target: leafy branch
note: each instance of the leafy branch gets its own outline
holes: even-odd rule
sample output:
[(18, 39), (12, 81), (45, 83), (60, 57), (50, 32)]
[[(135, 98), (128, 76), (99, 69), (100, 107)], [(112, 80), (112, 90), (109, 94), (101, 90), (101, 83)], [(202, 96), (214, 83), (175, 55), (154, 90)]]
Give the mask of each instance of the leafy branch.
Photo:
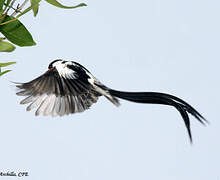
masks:
[(6, 63), (0, 63), (0, 76), (1, 76), (6, 73), (11, 71), (12, 70), (8, 70), (1, 72), (1, 67), (3, 67), (13, 64), (15, 64), (15, 62), (10, 62)]
[[(31, 34), (23, 24), (18, 19), (25, 14), (32, 10), (35, 17), (37, 16), (39, 9), (39, 5), (42, 0), (25, 0), (20, 4), (18, 3), (15, 5), (16, 0), (0, 0), (0, 32), (3, 36), (4, 37), (0, 37), (0, 52), (7, 52), (7, 53), (11, 52), (15, 50), (17, 45), (21, 47), (26, 46), (32, 46), (36, 45), (36, 43), (33, 38)], [(57, 7), (67, 9), (72, 9), (85, 6), (87, 5), (85, 3), (81, 3), (75, 6), (66, 6), (62, 4), (55, 0), (43, 0), (50, 4)], [(11, 70), (8, 70), (1, 72), (1, 68), (16, 63), (14, 62), (10, 62), (6, 63), (0, 63), (0, 76), (10, 71)], [(30, 2), (30, 6), (25, 9), (24, 9), (28, 2)]]

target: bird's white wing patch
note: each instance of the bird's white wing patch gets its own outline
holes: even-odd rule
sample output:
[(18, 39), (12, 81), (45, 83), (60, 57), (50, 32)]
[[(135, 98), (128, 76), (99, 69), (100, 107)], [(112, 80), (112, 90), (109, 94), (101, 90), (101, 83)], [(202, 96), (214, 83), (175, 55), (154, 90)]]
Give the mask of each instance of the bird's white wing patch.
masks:
[(68, 65), (67, 63), (57, 62), (56, 66), (57, 72), (58, 70), (59, 75), (65, 78), (74, 79), (76, 78), (76, 74), (75, 71), (74, 71), (66, 66)]

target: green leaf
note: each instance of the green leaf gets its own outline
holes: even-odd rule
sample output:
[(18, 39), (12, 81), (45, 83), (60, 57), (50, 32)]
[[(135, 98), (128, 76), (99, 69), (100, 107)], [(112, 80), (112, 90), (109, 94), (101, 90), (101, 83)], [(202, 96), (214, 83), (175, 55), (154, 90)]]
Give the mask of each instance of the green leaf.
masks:
[[(3, 23), (4, 22), (5, 22), (11, 21), (9, 23), (2, 25), (0, 25), (0, 32), (10, 41), (15, 44), (19, 46), (31, 46), (36, 45), (36, 44), (33, 39), (31, 35), (27, 29), (25, 27), (19, 20), (15, 20), (16, 19), (14, 17), (10, 16), (7, 15), (4, 19)], [(10, 20), (14, 20), (15, 21), (12, 21)]]
[(15, 48), (16, 47), (12, 44), (8, 42), (2, 41), (0, 41), (0, 52), (12, 52)]
[(9, 65), (15, 64), (17, 62), (8, 62), (6, 63), (0, 63), (0, 67), (5, 67)]
[(18, 15), (15, 17), (18, 18), (22, 16), (34, 8), (36, 8), (33, 6), (39, 6), (39, 2), (42, 0), (35, 0), (35, 4), (34, 2), (30, 7), (27, 8), (22, 12)]
[(1, 11), (5, 2), (5, 0), (0, 0), (0, 11)]
[(32, 7), (34, 6), (31, 6), (29, 7), (23, 11), (23, 12), (16, 16), (16, 18), (18, 18), (25, 14), (34, 8)]
[[(47, 2), (55, 6), (63, 8), (67, 8), (72, 9), (70, 8), (75, 8), (83, 6), (88, 6), (84, 3), (82, 3), (76, 6), (68, 7), (69, 6), (64, 6), (58, 2), (54, 0), (47, 0), (49, 1), (53, 1), (53, 3)], [(33, 9), (34, 5), (31, 5), (31, 6), (24, 10), (23, 12), (16, 16), (16, 18), (18, 18), (22, 16), (28, 12)], [(38, 0), (40, 2), (42, 0)], [(34, 0), (36, 1), (38, 1), (36, 0)]]
[(1, 67), (3, 67), (17, 63), (15, 62), (8, 62), (6, 63), (0, 63), (0, 76), (1, 76), (6, 73), (10, 72), (12, 70), (8, 70), (1, 72)]
[(44, 0), (47, 2), (57, 7), (68, 9), (77, 8), (77, 7), (88, 6), (84, 3), (81, 3), (75, 6), (65, 6), (59, 3), (58, 1), (54, 0)]
[(42, 0), (31, 0), (31, 5), (35, 18), (37, 14), (39, 9), (39, 2)]
[(0, 76), (1, 76), (6, 73), (10, 72), (12, 70), (5, 70), (7, 71), (0, 72)]

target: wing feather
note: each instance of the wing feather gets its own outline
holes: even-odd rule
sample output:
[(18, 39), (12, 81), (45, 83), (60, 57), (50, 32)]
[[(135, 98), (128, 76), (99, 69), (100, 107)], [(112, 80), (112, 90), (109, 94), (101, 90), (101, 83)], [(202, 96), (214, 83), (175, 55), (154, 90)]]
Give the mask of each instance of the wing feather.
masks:
[(49, 102), (48, 99), (49, 101), (49, 96), (46, 95), (45, 98), (44, 97), (40, 104), (36, 112), (35, 113), (36, 116), (39, 116), (37, 115), (43, 114), (44, 111), (47, 107)]
[(76, 79), (79, 77), (74, 75), (68, 76), (68, 78), (60, 76), (56, 69), (53, 69), (46, 72), (42, 75), (35, 79), (29, 82), (25, 83), (21, 83), (17, 85), (18, 90), (17, 95), (24, 96), (28, 96), (20, 102), (22, 104), (26, 104), (30, 103), (25, 110), (29, 111), (37, 107), (35, 114), (36, 116), (41, 115), (61, 116), (84, 111), (90, 107), (93, 103), (97, 102), (98, 96), (99, 96), (93, 89), (92, 85), (81, 79)]
[(27, 104), (31, 102), (36, 100), (37, 97), (35, 96), (29, 95), (31, 96), (29, 96), (21, 101), (20, 104)]
[(55, 111), (58, 116), (59, 115), (61, 104), (61, 97), (59, 96), (58, 95), (56, 99), (57, 101), (56, 100)]
[(46, 116), (51, 114), (52, 116), (52, 111), (55, 104), (56, 96), (54, 94), (50, 94), (52, 95), (49, 95), (48, 100), (48, 105), (46, 109), (45, 107), (43, 114)]
[(46, 97), (45, 93), (44, 95), (37, 96), (35, 100), (25, 109), (28, 111), (29, 111), (34, 108), (38, 107)]

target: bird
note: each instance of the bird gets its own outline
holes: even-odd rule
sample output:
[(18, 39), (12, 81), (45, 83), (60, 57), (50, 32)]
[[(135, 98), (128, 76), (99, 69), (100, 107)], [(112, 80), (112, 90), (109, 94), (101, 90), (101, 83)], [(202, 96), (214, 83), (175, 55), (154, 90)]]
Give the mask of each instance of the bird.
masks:
[(92, 104), (96, 103), (99, 97), (103, 96), (116, 106), (120, 106), (119, 99), (121, 99), (137, 103), (158, 104), (166, 105), (174, 107), (180, 114), (185, 124), (191, 144), (192, 142), (192, 138), (189, 114), (190, 114), (202, 124), (204, 125), (209, 122), (192, 106), (183, 100), (173, 95), (159, 92), (130, 92), (115, 90), (106, 86), (90, 73), (90, 71), (80, 64), (74, 61), (67, 61), (60, 59), (56, 59), (50, 63), (46, 72), (38, 77), (26, 83), (15, 83), (18, 90), (16, 94), (20, 96), (26, 96), (19, 104), (29, 104), (26, 109), (28, 112), (36, 107), (35, 116), (42, 115), (46, 116), (49, 115), (53, 117), (58, 116), (62, 116), (70, 114), (82, 112), (90, 108)]

